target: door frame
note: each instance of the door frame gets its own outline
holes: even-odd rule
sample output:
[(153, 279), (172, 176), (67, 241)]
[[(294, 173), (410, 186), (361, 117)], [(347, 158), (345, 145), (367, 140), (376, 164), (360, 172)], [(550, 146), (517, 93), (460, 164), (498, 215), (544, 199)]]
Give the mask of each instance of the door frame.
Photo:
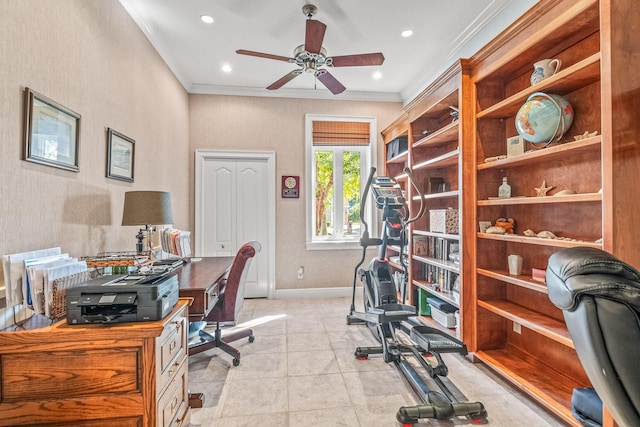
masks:
[(195, 247), (196, 256), (201, 256), (203, 249), (203, 238), (197, 233), (203, 229), (202, 222), (204, 217), (202, 195), (204, 162), (211, 160), (267, 160), (267, 165), (267, 220), (268, 228), (267, 232), (268, 240), (267, 246), (261, 243), (266, 250), (268, 271), (267, 276), (267, 298), (271, 299), (275, 298), (275, 240), (276, 218), (276, 153), (272, 151), (241, 151), (199, 149), (195, 150), (195, 226), (196, 230)]

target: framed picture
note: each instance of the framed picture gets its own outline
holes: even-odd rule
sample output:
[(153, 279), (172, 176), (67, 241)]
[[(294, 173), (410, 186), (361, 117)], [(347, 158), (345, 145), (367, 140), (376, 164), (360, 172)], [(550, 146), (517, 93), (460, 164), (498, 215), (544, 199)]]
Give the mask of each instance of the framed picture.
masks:
[(107, 170), (106, 177), (129, 182), (134, 182), (134, 170), (135, 142), (134, 140), (108, 127), (107, 132)]
[(80, 115), (66, 108), (29, 88), (25, 88), (25, 130), (24, 160), (78, 172), (79, 168), (78, 160), (79, 156), (80, 122)]

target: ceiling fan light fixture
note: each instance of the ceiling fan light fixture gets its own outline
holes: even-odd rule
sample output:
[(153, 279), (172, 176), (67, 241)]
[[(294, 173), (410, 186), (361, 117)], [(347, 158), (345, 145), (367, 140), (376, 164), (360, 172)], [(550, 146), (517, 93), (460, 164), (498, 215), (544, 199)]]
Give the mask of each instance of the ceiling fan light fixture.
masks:
[(313, 60), (309, 60), (304, 63), (304, 71), (308, 73), (315, 73), (316, 69), (316, 62)]

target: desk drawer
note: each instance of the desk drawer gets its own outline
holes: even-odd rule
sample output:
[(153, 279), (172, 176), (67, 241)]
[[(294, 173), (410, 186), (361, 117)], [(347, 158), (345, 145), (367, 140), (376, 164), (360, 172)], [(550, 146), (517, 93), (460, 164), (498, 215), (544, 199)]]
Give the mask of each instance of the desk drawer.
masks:
[(219, 292), (222, 286), (223, 281), (221, 280), (220, 282), (215, 284), (206, 290), (205, 297), (205, 302), (204, 313), (208, 314), (213, 308), (216, 304), (219, 298)]
[(187, 321), (184, 310), (167, 322), (161, 335), (156, 342), (157, 350), (158, 382), (158, 390), (160, 391), (164, 389), (167, 382), (169, 382), (174, 375), (178, 367), (186, 356), (187, 352)]
[(171, 380), (166, 389), (158, 401), (157, 420), (157, 426), (166, 427), (178, 427), (184, 425), (188, 409), (188, 367), (187, 358), (184, 358), (178, 368), (176, 373)]

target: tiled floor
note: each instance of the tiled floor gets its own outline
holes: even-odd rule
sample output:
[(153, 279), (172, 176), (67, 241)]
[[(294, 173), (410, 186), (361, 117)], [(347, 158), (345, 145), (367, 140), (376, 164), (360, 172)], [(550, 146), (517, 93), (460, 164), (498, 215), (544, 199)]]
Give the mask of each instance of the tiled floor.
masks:
[[(420, 403), (394, 364), (386, 364), (380, 356), (371, 356), (369, 360), (361, 361), (354, 359), (355, 347), (378, 344), (365, 326), (345, 324), (351, 298), (318, 299), (246, 300), (241, 315), (241, 322), (252, 325), (256, 339), (252, 344), (246, 338), (232, 344), (242, 351), (241, 364), (235, 368), (231, 363), (232, 358), (216, 348), (190, 357), (189, 384), (191, 391), (206, 393), (204, 408), (191, 410), (191, 426), (259, 427), (334, 427), (338, 426), (391, 427), (401, 425), (394, 419), (398, 408)], [(449, 371), (449, 378), (468, 401), (482, 401), (488, 412), (488, 425), (504, 427), (524, 426), (529, 427), (563, 426), (561, 422), (531, 402), (512, 387), (500, 380), (481, 364), (472, 364), (461, 356), (444, 354)], [(473, 425), (465, 418), (458, 418), (453, 421), (422, 420), (419, 425), (430, 426)]]

